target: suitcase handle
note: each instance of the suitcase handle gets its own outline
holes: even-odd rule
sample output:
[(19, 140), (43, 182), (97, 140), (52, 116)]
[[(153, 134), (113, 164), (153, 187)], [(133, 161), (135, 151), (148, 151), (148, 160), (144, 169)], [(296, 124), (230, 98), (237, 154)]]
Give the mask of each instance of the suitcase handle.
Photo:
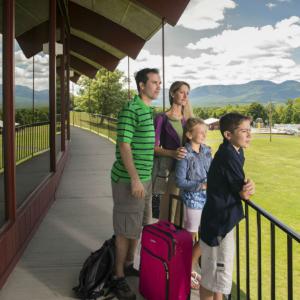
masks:
[(172, 206), (173, 199), (177, 200), (180, 204), (180, 223), (178, 227), (182, 229), (183, 227), (183, 214), (184, 206), (182, 200), (181, 202), (181, 197), (179, 195), (171, 194), (169, 196), (169, 210), (168, 219), (171, 223), (172, 222), (171, 218), (171, 214)]
[(168, 227), (173, 231), (177, 231), (177, 229), (174, 224), (171, 223), (167, 221), (162, 220), (157, 223), (161, 226), (165, 226)]

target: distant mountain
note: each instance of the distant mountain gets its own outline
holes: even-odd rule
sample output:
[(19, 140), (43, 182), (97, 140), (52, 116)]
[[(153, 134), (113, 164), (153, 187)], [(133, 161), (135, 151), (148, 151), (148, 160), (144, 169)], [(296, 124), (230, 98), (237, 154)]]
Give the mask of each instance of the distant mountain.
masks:
[[(270, 81), (259, 80), (255, 81), (252, 81), (245, 84), (233, 85), (210, 85), (198, 87), (190, 91), (190, 98), (191, 102), (194, 107), (201, 106), (223, 106), (229, 104), (246, 104), (254, 102), (258, 102), (264, 104), (270, 101), (277, 103), (282, 103), (287, 101), (287, 99), (300, 97), (300, 82), (296, 81), (286, 81), (279, 84)], [(152, 103), (155, 105), (162, 106), (162, 95), (160, 95), (159, 99)], [(166, 97), (166, 104), (169, 105), (168, 97)]]
[[(155, 106), (161, 106), (162, 108), (163, 104), (163, 94), (162, 90), (163, 92), (162, 88), (159, 95), (159, 98), (156, 100), (152, 101), (152, 105)], [(166, 107), (170, 106), (169, 105), (169, 89), (165, 89), (165, 99)]]
[[(264, 104), (270, 101), (274, 103), (283, 103), (290, 99), (300, 97), (300, 82), (296, 81), (286, 81), (279, 84), (269, 81), (258, 80), (256, 81), (252, 81), (245, 84), (233, 85), (208, 85), (195, 88), (190, 92), (190, 99), (193, 107), (204, 106), (222, 106), (230, 104), (248, 104), (254, 102), (258, 102)], [(32, 89), (25, 86), (17, 85), (15, 90), (16, 104), (16, 108), (30, 108), (32, 105)], [(44, 107), (49, 105), (49, 90), (42, 90), (40, 91), (35, 91), (35, 107)], [(161, 91), (159, 98), (153, 102), (153, 106), (162, 106), (162, 93)], [(166, 106), (169, 107), (168, 89), (166, 89), (165, 94)], [(2, 93), (0, 93), (0, 106), (2, 101)], [(2, 84), (0, 87), (2, 90)]]
[[(17, 85), (16, 84), (15, 91), (15, 101), (16, 108), (28, 108), (32, 107), (33, 97), (33, 90), (25, 86)], [(42, 91), (35, 90), (34, 95), (35, 106), (38, 107), (42, 107), (49, 106), (49, 91), (47, 90), (40, 90)], [(0, 103), (2, 103), (2, 93), (0, 93)], [(2, 85), (0, 85), (1, 91), (2, 89)]]

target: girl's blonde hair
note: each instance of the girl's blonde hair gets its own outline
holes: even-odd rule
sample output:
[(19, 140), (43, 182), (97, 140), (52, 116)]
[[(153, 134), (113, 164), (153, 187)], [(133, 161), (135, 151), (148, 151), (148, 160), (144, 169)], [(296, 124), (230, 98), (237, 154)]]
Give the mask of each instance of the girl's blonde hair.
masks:
[(193, 128), (197, 125), (204, 125), (206, 128), (207, 130), (207, 126), (203, 119), (199, 118), (192, 117), (187, 120), (185, 125), (184, 130), (183, 138), (184, 144), (189, 141), (189, 140), (186, 135), (187, 132), (192, 132)]
[[(183, 81), (174, 81), (170, 87), (169, 92), (169, 98), (170, 106), (172, 106), (174, 100), (173, 99), (173, 94), (179, 90), (181, 86), (185, 85), (186, 86), (187, 86), (190, 91), (190, 86), (187, 82)], [(184, 117), (186, 120), (192, 117), (194, 117), (193, 110), (190, 102), (188, 98), (186, 105), (182, 107), (182, 113)]]

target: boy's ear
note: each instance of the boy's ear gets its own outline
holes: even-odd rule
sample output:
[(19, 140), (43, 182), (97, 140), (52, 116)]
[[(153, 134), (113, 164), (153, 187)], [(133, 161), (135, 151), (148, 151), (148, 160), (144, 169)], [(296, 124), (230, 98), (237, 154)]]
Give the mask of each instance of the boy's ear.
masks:
[(225, 131), (223, 132), (224, 138), (225, 138), (230, 141), (232, 136), (231, 132), (229, 131)]

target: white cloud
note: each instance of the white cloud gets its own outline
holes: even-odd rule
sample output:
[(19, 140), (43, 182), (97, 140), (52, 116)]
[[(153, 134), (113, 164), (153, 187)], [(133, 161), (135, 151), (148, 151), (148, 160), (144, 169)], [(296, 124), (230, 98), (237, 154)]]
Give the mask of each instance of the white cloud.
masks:
[(191, 0), (188, 5), (186, 9), (177, 24), (186, 28), (198, 30), (212, 29), (216, 28), (220, 26), (225, 17), (225, 9), (233, 9), (236, 7), (236, 3), (231, 0)]
[(209, 50), (213, 53), (218, 54), (227, 53), (231, 56), (235, 55), (235, 57), (241, 55), (244, 57), (256, 55), (260, 55), (260, 56), (272, 54), (271, 50), (282, 52), (282, 54), (286, 54), (292, 48), (296, 48), (300, 47), (300, 18), (295, 16), (288, 19), (285, 19), (277, 23), (274, 27), (270, 25), (259, 27), (243, 27), (237, 30), (224, 30), (221, 34), (208, 38), (203, 38), (195, 44), (188, 44), (187, 48), (194, 50)]
[[(32, 89), (33, 87), (33, 58), (26, 58), (22, 51), (18, 50), (19, 51), (15, 51), (15, 81), (16, 85), (21, 85), (26, 86)], [(41, 53), (35, 55), (34, 59), (35, 65), (34, 63), (35, 86), (35, 90), (42, 90), (49, 89), (49, 56)]]
[(270, 9), (271, 9), (277, 6), (277, 4), (269, 2), (269, 3), (266, 4), (266, 6)]
[[(189, 44), (188, 48), (199, 52), (199, 56), (195, 58), (170, 55), (165, 58), (166, 70), (166, 88), (175, 80), (187, 80), (193, 88), (200, 85), (219, 84), (233, 84), (244, 83), (253, 80), (271, 80), (278, 83), (287, 80), (296, 80), (300, 81), (300, 65), (293, 60), (292, 51), (300, 48), (300, 18), (295, 16), (278, 22), (274, 27), (270, 25), (261, 27), (244, 27), (237, 30), (224, 30), (221, 34), (208, 38), (204, 38), (193, 44)], [(136, 61), (131, 60), (130, 65), (131, 74), (140, 69), (146, 67), (156, 67), (161, 69), (162, 59), (160, 55), (153, 55), (148, 51), (142, 50)], [(127, 59), (123, 59), (118, 68), (127, 73)], [(133, 76), (131, 76), (132, 83), (130, 87), (135, 88)]]

